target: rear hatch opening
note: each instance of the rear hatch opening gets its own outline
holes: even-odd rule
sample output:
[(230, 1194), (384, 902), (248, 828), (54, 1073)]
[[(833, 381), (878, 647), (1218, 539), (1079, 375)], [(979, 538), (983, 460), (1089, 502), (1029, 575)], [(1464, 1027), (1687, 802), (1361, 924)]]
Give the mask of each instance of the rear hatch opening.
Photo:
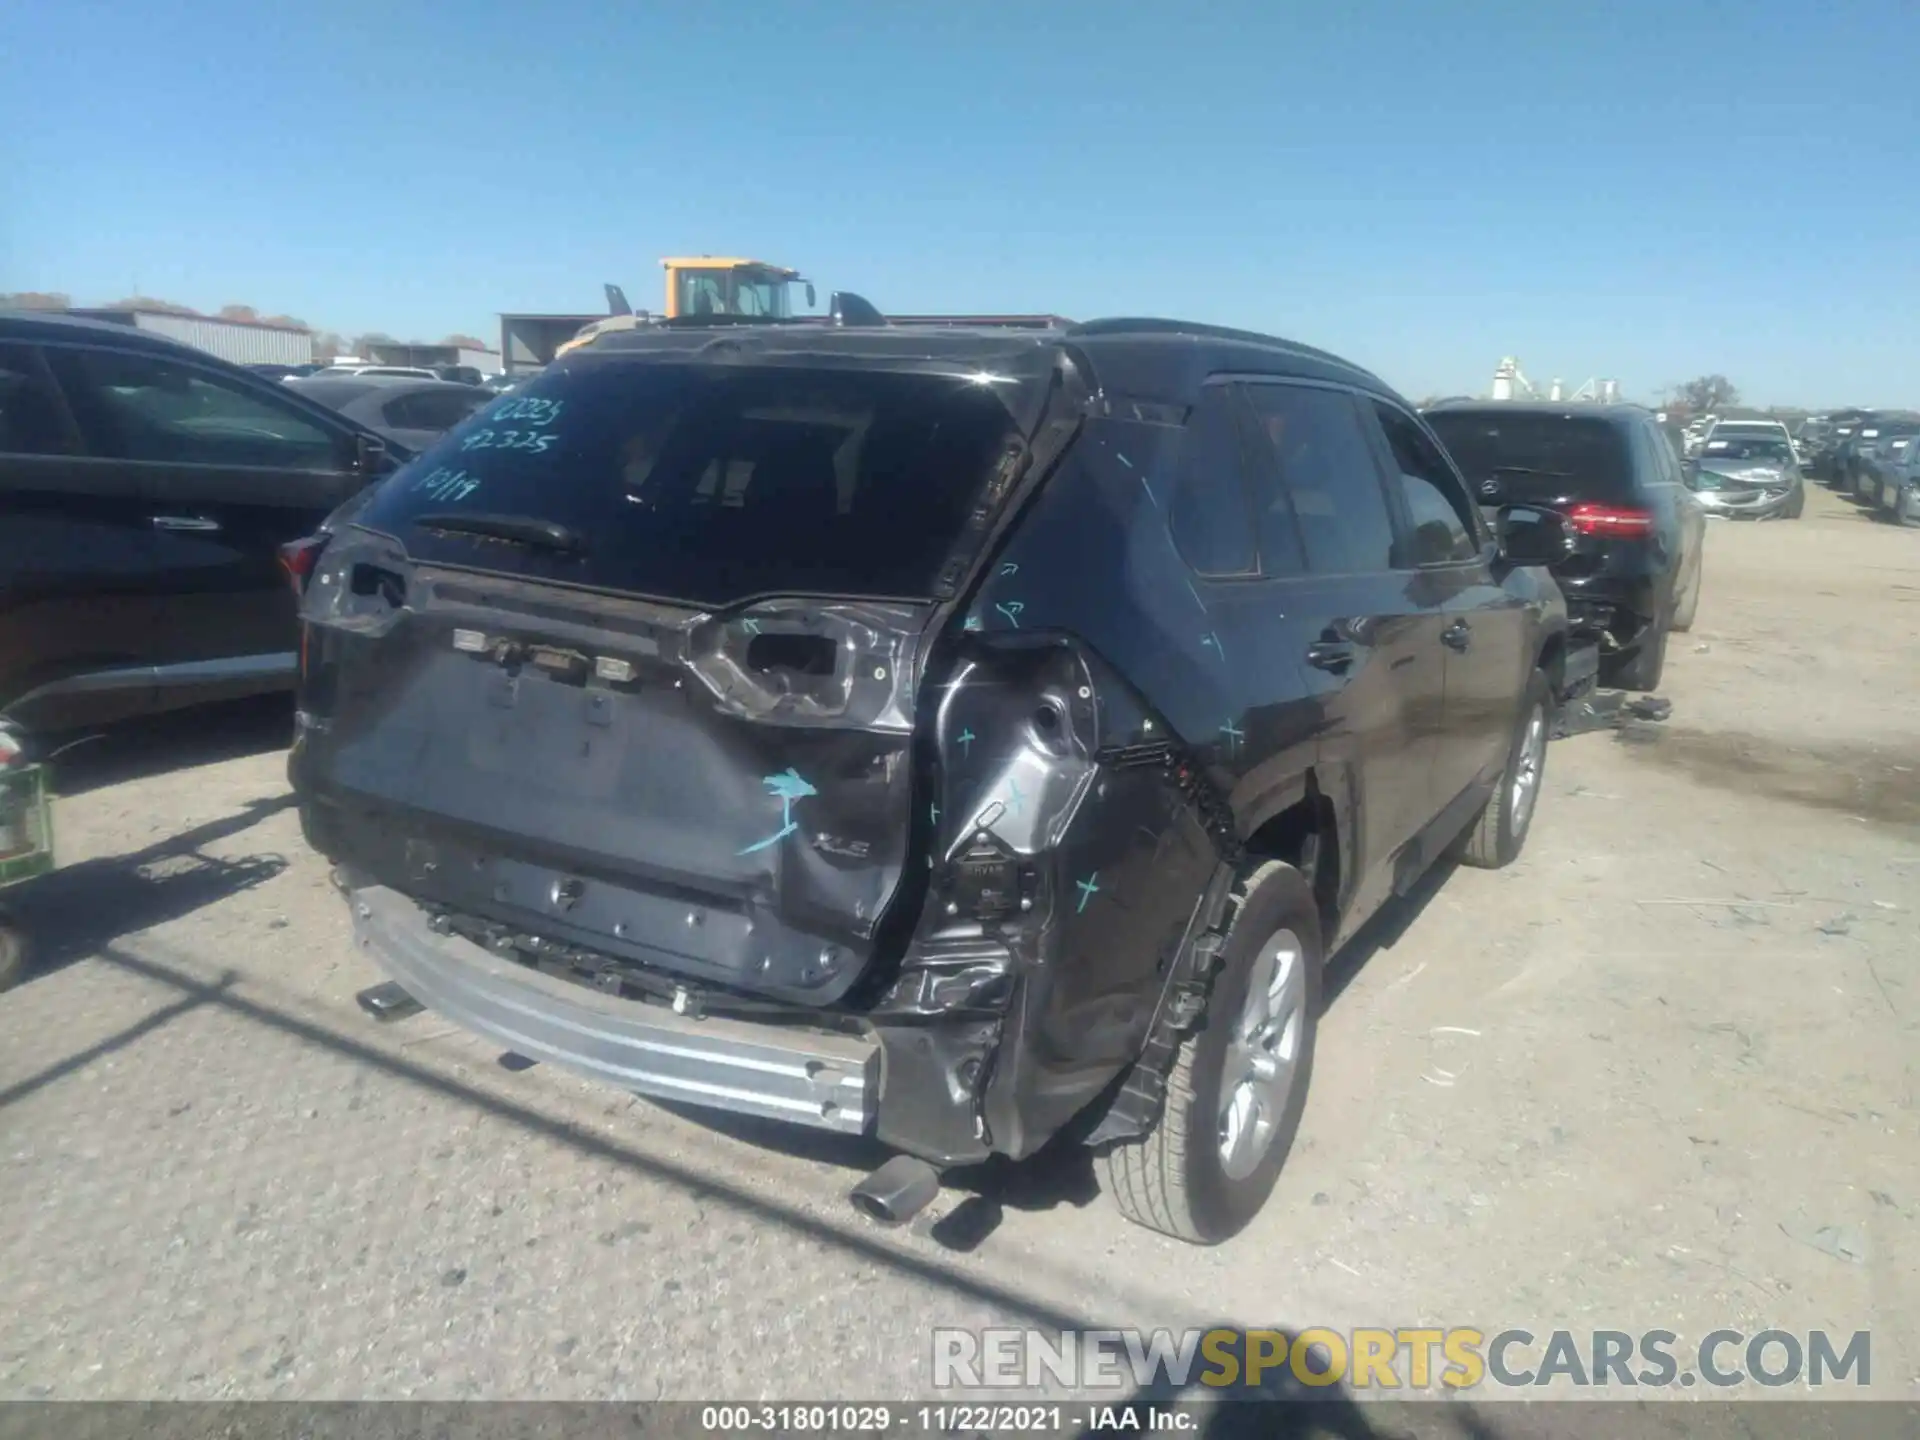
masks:
[(925, 893), (929, 780), (915, 777), (914, 730), (931, 638), (1028, 456), (1020, 407), (1046, 375), (995, 386), (964, 375), (593, 360), (584, 355), (483, 411), (390, 480), (332, 539), (304, 597), (309, 650), (293, 769), (310, 835), (325, 854), (426, 906), (436, 927), (600, 988), (679, 1005), (825, 1007), (843, 1003), (910, 920), (888, 914)]

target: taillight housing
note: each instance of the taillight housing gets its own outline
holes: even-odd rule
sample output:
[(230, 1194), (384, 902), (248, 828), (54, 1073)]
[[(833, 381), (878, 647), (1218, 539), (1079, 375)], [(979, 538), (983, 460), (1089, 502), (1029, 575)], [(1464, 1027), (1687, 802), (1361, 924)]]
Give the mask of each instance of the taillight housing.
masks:
[(1643, 538), (1653, 534), (1654, 522), (1651, 512), (1643, 509), (1602, 505), (1583, 502), (1572, 506), (1567, 513), (1567, 528), (1578, 534), (1602, 538)]
[(280, 546), (278, 555), (280, 566), (287, 575), (296, 597), (303, 596), (307, 585), (317, 565), (320, 555), (327, 543), (328, 536), (315, 534)]

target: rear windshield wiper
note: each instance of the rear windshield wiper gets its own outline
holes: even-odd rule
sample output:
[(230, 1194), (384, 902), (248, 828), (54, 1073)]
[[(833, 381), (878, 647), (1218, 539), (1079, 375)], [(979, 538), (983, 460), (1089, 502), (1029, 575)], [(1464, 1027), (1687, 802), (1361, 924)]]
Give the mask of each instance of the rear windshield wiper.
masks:
[(1560, 479), (1572, 479), (1571, 473), (1516, 465), (1497, 465), (1489, 468), (1492, 474), (1511, 474)]
[(413, 523), (422, 528), (452, 533), (475, 535), (570, 553), (584, 553), (587, 547), (584, 537), (574, 530), (560, 523), (528, 515), (490, 513), (430, 512), (414, 517)]

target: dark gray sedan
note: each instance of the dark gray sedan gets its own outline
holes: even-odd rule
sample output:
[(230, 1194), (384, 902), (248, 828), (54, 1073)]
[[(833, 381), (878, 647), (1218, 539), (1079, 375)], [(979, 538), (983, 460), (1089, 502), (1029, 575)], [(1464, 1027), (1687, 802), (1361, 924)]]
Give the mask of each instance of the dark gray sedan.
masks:
[(290, 390), (330, 408), (415, 453), (427, 448), (443, 434), (496, 397), (484, 387), (441, 381), (371, 375), (358, 375), (340, 378), (322, 377), (284, 382)]
[(1708, 438), (1697, 455), (1686, 461), (1686, 482), (1709, 516), (1758, 519), (1799, 517), (1805, 506), (1805, 488), (1792, 445), (1782, 432), (1778, 437), (1764, 434), (1716, 435)]

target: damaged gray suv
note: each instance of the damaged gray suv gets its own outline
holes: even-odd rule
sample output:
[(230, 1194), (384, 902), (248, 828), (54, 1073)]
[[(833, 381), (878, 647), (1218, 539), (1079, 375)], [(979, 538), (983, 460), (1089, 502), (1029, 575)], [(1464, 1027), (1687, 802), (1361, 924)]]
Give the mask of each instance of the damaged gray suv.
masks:
[(1446, 852), (1501, 866), (1520, 852), (1540, 792), (1552, 704), (1591, 675), (1591, 653), (1568, 651), (1565, 605), (1544, 568), (1567, 543), (1556, 515), (1520, 506), (1485, 520), (1424, 423), (1380, 381), (1328, 354), (1261, 336), (1155, 321), (1107, 321), (1049, 330), (683, 324), (604, 337), (478, 414), (285, 557), (303, 593), (304, 634), (293, 777), (306, 836), (334, 865), (362, 951), (391, 977), (362, 1001), (390, 1015), (424, 1006), (523, 1055), (671, 1101), (875, 1137), (897, 1155), (854, 1193), (869, 1214), (899, 1221), (933, 1198), (940, 1170), (1061, 1141), (1094, 1147), (1118, 1207), (1141, 1224), (1203, 1244), (1238, 1232), (1264, 1203), (1292, 1143), (1307, 1093), (1323, 964), (1365, 919)]

